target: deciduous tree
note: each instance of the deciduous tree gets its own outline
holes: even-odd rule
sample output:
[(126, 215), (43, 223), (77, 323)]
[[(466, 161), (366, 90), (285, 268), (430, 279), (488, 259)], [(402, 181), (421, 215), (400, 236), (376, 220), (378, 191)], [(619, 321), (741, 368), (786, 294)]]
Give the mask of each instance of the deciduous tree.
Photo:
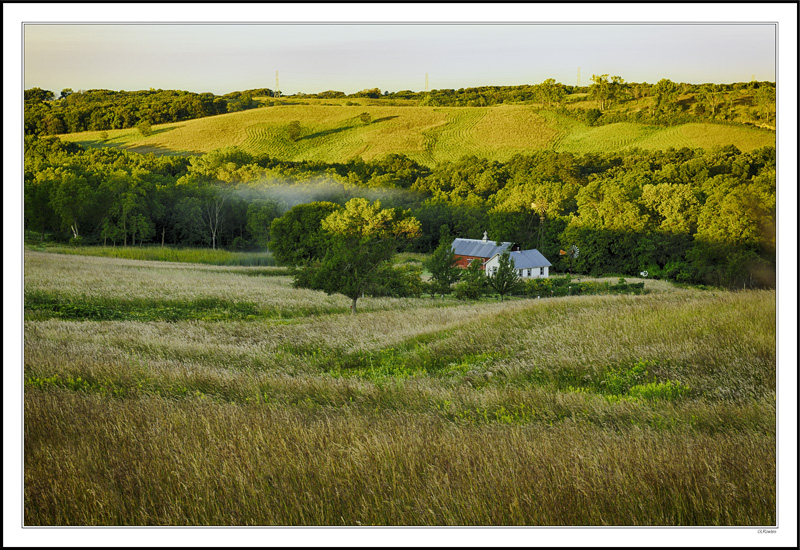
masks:
[(430, 258), (423, 263), (424, 267), (431, 273), (431, 279), (433, 293), (448, 294), (451, 292), (451, 285), (459, 280), (461, 276), (462, 269), (456, 266), (457, 258), (452, 248), (452, 239), (443, 239)]
[(498, 266), (496, 270), (488, 274), (487, 279), (487, 285), (500, 295), (502, 303), (505, 295), (511, 293), (519, 287), (520, 283), (520, 278), (511, 258), (509, 253), (505, 250), (498, 259)]
[(300, 136), (302, 131), (301, 126), (299, 121), (293, 121), (288, 124), (287, 130), (287, 136), (290, 141), (297, 141)]
[(322, 201), (296, 205), (282, 216), (273, 220), (270, 227), (270, 235), (269, 248), (273, 253), (278, 263), (285, 265), (298, 265), (314, 260), (322, 259), (331, 245), (331, 236), (322, 229), (321, 222), (332, 213), (342, 208), (338, 204)]
[(329, 294), (340, 293), (352, 299), (351, 310), (354, 315), (357, 310), (357, 300), (364, 294), (380, 284), (381, 269), (391, 258), (396, 251), (399, 242), (419, 236), (420, 225), (417, 220), (405, 213), (390, 209), (380, 209), (380, 202), (370, 203), (366, 199), (356, 198), (347, 202), (344, 209), (333, 212), (321, 222), (322, 228), (333, 236), (332, 245), (321, 262), (309, 264), (302, 268), (295, 279), (295, 284), (325, 291)]
[(484, 272), (482, 259), (473, 259), (470, 263), (468, 267), (463, 273), (461, 277), (461, 281), (456, 285), (455, 290), (456, 297), (460, 299), (478, 299), (485, 291), (487, 285), (486, 276)]

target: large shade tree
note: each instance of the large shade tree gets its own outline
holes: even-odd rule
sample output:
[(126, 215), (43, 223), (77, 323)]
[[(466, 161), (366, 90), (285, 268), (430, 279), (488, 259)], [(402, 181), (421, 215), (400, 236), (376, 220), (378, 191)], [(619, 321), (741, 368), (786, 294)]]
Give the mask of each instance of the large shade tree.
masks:
[(295, 285), (322, 290), (329, 294), (340, 293), (352, 299), (351, 310), (354, 315), (357, 310), (357, 300), (365, 293), (379, 285), (382, 271), (402, 242), (417, 237), (420, 233), (420, 223), (407, 213), (392, 209), (381, 209), (379, 200), (372, 203), (362, 198), (356, 198), (347, 202), (344, 209), (332, 213), (322, 221), (321, 226), (331, 237), (331, 246), (321, 261), (310, 263), (296, 273)]

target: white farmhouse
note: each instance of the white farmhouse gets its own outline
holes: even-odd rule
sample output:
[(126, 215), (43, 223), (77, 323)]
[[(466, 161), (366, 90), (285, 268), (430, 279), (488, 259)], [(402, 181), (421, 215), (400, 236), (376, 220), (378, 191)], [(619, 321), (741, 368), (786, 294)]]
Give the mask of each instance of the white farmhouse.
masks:
[[(549, 268), (552, 264), (537, 250), (533, 249), (531, 250), (515, 251), (509, 252), (511, 263), (518, 272), (519, 276), (524, 279), (537, 278), (548, 278), (549, 274)], [(485, 265), (485, 271), (487, 275), (494, 273), (498, 268), (501, 254), (497, 253), (488, 260)]]

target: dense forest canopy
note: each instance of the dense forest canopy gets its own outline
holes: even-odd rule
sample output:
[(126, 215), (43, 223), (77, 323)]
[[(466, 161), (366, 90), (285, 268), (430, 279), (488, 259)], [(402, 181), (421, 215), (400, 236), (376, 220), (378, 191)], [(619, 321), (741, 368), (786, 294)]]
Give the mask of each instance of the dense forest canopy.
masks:
[(220, 97), (209, 93), (195, 93), (172, 90), (127, 91), (93, 90), (74, 92), (70, 89), (64, 89), (57, 99), (51, 91), (34, 88), (25, 91), (25, 135), (43, 134), (50, 135), (95, 130), (108, 130), (134, 127), (141, 122), (152, 124), (181, 121), (256, 107), (251, 93), (239, 92)]
[(524, 248), (537, 248), (560, 270), (559, 250), (575, 244), (582, 251), (573, 268), (583, 274), (636, 274), (646, 269), (651, 275), (680, 281), (729, 286), (774, 286), (776, 176), (774, 147), (743, 153), (732, 146), (707, 150), (678, 149), (578, 155), (545, 151), (530, 155), (518, 155), (503, 164), (473, 156), (427, 168), (400, 154), (368, 162), (358, 159), (346, 163), (290, 162), (229, 147), (191, 158), (144, 155), (108, 148), (87, 150), (51, 137), (28, 136), (25, 140), (25, 227), (31, 234), (89, 244), (137, 245), (146, 243), (237, 248), (264, 247), (272, 221), (297, 204), (324, 200), (342, 204), (354, 197), (379, 198), (384, 207), (408, 209), (421, 224), (422, 235), (407, 243), (407, 251), (434, 251), (441, 239), (455, 237), (480, 238), (486, 229), (493, 240), (513, 241)]

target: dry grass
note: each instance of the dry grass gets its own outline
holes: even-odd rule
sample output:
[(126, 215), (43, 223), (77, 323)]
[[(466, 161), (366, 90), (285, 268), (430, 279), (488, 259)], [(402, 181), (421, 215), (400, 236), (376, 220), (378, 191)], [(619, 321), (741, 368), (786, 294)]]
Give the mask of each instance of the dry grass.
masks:
[(25, 400), (26, 524), (73, 525), (715, 525), (770, 524), (774, 521), (775, 442), (737, 433), (710, 435), (632, 431), (616, 434), (582, 424), (562, 423), (556, 426), (456, 426), (430, 414), (322, 414), (293, 409), (211, 403), (195, 399), (172, 402), (154, 398), (118, 401), (72, 393), (30, 391)]
[[(596, 296), (441, 305), (443, 300), (364, 300), (366, 310), (355, 317), (337, 310), (338, 298), (292, 289), (286, 277), (246, 277), (227, 268), (26, 252), (25, 292), (109, 301), (138, 298), (156, 310), (164, 300), (195, 300), (208, 294), (226, 302), (251, 301), (295, 315), (289, 319), (256, 318), (207, 321), (99, 321), (28, 318), (25, 322), (25, 524), (34, 525), (769, 525), (775, 524), (775, 292), (706, 292), (678, 289), (661, 282), (661, 291), (639, 296)], [(677, 384), (687, 392), (647, 399), (607, 385), (615, 376), (635, 376), (629, 384)], [(316, 314), (298, 315), (313, 302)]]
[[(291, 316), (293, 311), (314, 312), (349, 312), (350, 299), (337, 295), (329, 296), (321, 292), (291, 287), (291, 278), (287, 276), (242, 276), (251, 273), (258, 273), (265, 268), (238, 266), (219, 266), (153, 261), (143, 261), (85, 256), (73, 256), (25, 251), (25, 288), (27, 293), (42, 292), (73, 300), (113, 300), (188, 301), (200, 298), (226, 301), (231, 303), (246, 302), (264, 310), (279, 312)], [(411, 306), (408, 300), (387, 298), (368, 298), (359, 303), (359, 308), (367, 311), (377, 309), (392, 309)]]

